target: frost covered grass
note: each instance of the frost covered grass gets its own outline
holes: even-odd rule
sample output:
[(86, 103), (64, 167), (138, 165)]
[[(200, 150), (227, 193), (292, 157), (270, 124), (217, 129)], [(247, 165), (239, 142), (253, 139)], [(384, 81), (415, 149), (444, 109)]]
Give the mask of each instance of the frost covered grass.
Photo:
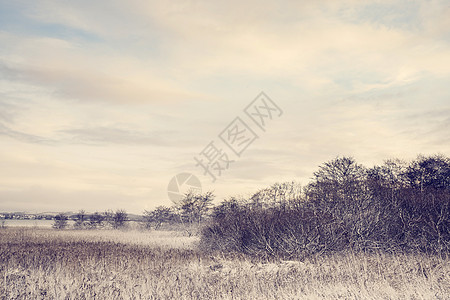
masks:
[(209, 255), (198, 251), (196, 247), (198, 239), (179, 232), (162, 231), (158, 232), (102, 230), (93, 231), (83, 230), (54, 231), (50, 229), (9, 228), (0, 230), (0, 299), (446, 299), (450, 293), (450, 262), (447, 258), (422, 254), (365, 254), (343, 253), (326, 256), (313, 256), (302, 261), (260, 260), (234, 256)]

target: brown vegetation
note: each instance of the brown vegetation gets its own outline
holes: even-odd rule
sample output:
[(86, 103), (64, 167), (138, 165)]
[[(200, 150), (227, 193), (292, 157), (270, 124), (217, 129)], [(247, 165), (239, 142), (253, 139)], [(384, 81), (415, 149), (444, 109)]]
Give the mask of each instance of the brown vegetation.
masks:
[(408, 165), (399, 161), (388, 161), (383, 165), (368, 169), (356, 163), (354, 159), (346, 157), (336, 159), (326, 163), (315, 173), (313, 181), (304, 188), (304, 193), (294, 198), (285, 196), (292, 194), (285, 191), (295, 190), (288, 186), (275, 185), (270, 189), (264, 190), (264, 198), (258, 193), (248, 200), (240, 201), (235, 200), (225, 201), (213, 210), (212, 218), (202, 233), (201, 247), (206, 251), (217, 252), (236, 252), (259, 257), (300, 258), (314, 254), (333, 253), (341, 251), (363, 252), (384, 251), (391, 253), (421, 252), (446, 256), (450, 253), (450, 159), (442, 156), (420, 157)]
[[(390, 255), (381, 253), (357, 254), (349, 252), (327, 256), (311, 256), (301, 261), (265, 260), (251, 260), (247, 257), (230, 256), (226, 257), (211, 257), (196, 250), (194, 246), (184, 247), (126, 242), (122, 239), (135, 235), (136, 241), (143, 240), (151, 241), (152, 232), (135, 232), (123, 234), (119, 231), (87, 231), (83, 230), (59, 231), (35, 229), (9, 228), (0, 230), (0, 299), (445, 299), (450, 293), (450, 264), (447, 259), (419, 254)], [(167, 232), (169, 240), (174, 241), (174, 234)], [(110, 234), (106, 240), (101, 236)]]

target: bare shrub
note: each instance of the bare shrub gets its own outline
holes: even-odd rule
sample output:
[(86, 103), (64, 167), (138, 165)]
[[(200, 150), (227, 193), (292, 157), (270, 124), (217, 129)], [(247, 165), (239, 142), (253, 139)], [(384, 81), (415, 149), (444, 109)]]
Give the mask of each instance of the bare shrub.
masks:
[(173, 222), (175, 219), (175, 215), (173, 211), (170, 207), (162, 206), (160, 206), (155, 209), (151, 211), (144, 211), (144, 227), (147, 229), (153, 228), (157, 230), (158, 229), (164, 224)]
[(128, 222), (128, 216), (125, 210), (119, 209), (120, 210), (116, 210), (116, 211), (113, 215), (113, 222), (112, 224), (114, 229), (119, 229), (125, 227), (126, 223), (127, 220)]
[[(262, 193), (257, 193), (248, 201), (225, 201), (214, 209), (211, 222), (202, 232), (201, 245), (206, 251), (239, 252), (255, 256), (267, 256), (290, 257), (347, 250), (362, 251), (420, 251), (430, 253), (450, 253), (450, 171), (449, 159), (442, 156), (424, 157), (420, 156), (408, 165), (399, 160), (390, 160), (383, 165), (368, 169), (356, 163), (354, 159), (345, 157), (336, 159), (326, 163), (314, 174), (314, 180), (306, 186), (304, 196), (293, 199), (272, 201), (261, 203)], [(275, 196), (280, 187), (275, 185), (263, 192)]]
[(96, 213), (90, 215), (89, 218), (88, 227), (91, 229), (98, 229), (103, 227), (104, 226), (103, 222), (105, 218), (105, 216), (97, 212), (94, 212)]
[(66, 228), (68, 224), (68, 216), (62, 213), (60, 213), (54, 217), (54, 222), (52, 226), (53, 228), (61, 230)]
[(74, 225), (73, 225), (75, 229), (84, 229), (87, 227), (88, 223), (88, 216), (84, 210), (80, 210), (75, 216), (75, 221)]

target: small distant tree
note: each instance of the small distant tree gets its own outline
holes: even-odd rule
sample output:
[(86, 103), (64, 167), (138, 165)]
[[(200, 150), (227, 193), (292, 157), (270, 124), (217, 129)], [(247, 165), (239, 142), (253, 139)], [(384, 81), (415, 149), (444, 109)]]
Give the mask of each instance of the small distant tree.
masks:
[(75, 220), (74, 227), (76, 229), (82, 229), (86, 228), (88, 219), (88, 216), (87, 216), (85, 211), (84, 210), (80, 210), (75, 216)]
[(52, 226), (54, 228), (59, 230), (64, 229), (67, 227), (68, 223), (68, 216), (62, 213), (60, 213), (54, 217), (54, 222)]
[(214, 197), (211, 192), (209, 192), (203, 195), (199, 194), (188, 193), (183, 199), (180, 206), (181, 211), (181, 215), (183, 219), (190, 223), (200, 223), (206, 214), (209, 208)]
[(190, 224), (199, 224), (204, 218), (212, 205), (212, 201), (214, 200), (214, 194), (210, 191), (204, 194), (196, 194), (192, 192), (187, 193), (181, 201), (178, 208), (179, 212), (179, 216), (182, 223), (186, 222)]
[(144, 211), (145, 228), (149, 229), (152, 227), (156, 230), (160, 228), (162, 224), (167, 223), (173, 220), (174, 219), (174, 215), (171, 208), (164, 206), (160, 206), (155, 209), (156, 210), (150, 211)]
[(125, 210), (121, 210), (121, 209), (115, 212), (113, 216), (113, 228), (116, 229), (122, 228), (124, 227), (127, 220), (128, 220), (128, 216)]
[(103, 221), (105, 218), (103, 215), (97, 212), (93, 213), (95, 214), (90, 215), (88, 224), (90, 229), (95, 229), (103, 227)]
[(114, 213), (110, 208), (103, 213), (104, 218), (104, 222), (106, 222), (106, 226), (107, 224), (110, 228), (114, 228)]

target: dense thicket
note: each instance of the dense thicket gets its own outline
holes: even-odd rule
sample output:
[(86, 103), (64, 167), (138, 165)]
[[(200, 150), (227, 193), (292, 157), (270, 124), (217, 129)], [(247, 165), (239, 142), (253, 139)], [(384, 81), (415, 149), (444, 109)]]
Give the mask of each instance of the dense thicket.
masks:
[(357, 251), (383, 250), (388, 251), (420, 251), (446, 254), (450, 253), (450, 220), (449, 216), (450, 194), (450, 159), (442, 155), (420, 156), (409, 164), (398, 160), (390, 160), (379, 166), (367, 168), (357, 163), (352, 157), (340, 157), (324, 164), (314, 174), (313, 180), (299, 193), (296, 183), (278, 184), (257, 193), (250, 199), (246, 201), (231, 199), (215, 207), (209, 224), (202, 231), (201, 246), (208, 251), (237, 252), (253, 255), (289, 257), (351, 249)]

